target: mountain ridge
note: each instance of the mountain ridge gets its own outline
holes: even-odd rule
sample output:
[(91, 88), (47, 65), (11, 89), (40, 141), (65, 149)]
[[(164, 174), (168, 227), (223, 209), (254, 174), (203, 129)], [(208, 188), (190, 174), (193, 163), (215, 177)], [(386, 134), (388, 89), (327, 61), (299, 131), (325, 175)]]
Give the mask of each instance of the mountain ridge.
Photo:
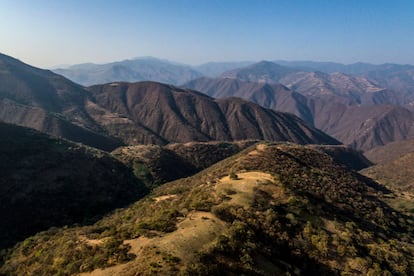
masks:
[(48, 70), (43, 70), (26, 64), (16, 59), (4, 55), (0, 55), (0, 81), (2, 84), (0, 87), (0, 97), (1, 113), (0, 120), (25, 126), (34, 128), (40, 131), (70, 139), (92, 146), (99, 147), (106, 150), (111, 150), (121, 145), (120, 141), (107, 136), (103, 129), (91, 118), (84, 106), (89, 97), (89, 93), (82, 87)]
[[(8, 257), (0, 271), (13, 275), (27, 271), (42, 273), (56, 273), (92, 275), (127, 275), (140, 273), (179, 274), (216, 274), (245, 273), (263, 275), (286, 273), (304, 274), (341, 275), (344, 271), (351, 274), (410, 274), (413, 270), (414, 247), (411, 237), (410, 219), (383, 201), (390, 191), (357, 173), (348, 171), (336, 163), (330, 156), (306, 147), (290, 144), (261, 143), (218, 163), (194, 176), (168, 183), (156, 189), (149, 196), (128, 208), (116, 212), (93, 225), (43, 232), (31, 238), (31, 242), (21, 243), (13, 251), (13, 256), (19, 256), (18, 260)], [(50, 256), (69, 259), (68, 263), (53, 262)], [(70, 239), (77, 245), (72, 246), (67, 244)], [(40, 249), (44, 254), (35, 257)]]
[[(90, 87), (89, 90), (92, 94), (96, 103), (110, 111), (125, 117), (159, 135), (165, 140), (171, 142), (208, 141), (215, 140), (224, 141), (254, 139), (263, 140), (284, 140), (302, 143), (339, 143), (318, 130), (306, 125), (303, 121), (293, 115), (277, 112), (263, 108), (256, 104), (245, 101), (239, 98), (215, 99), (199, 92), (180, 88), (169, 85), (152, 82), (141, 82), (139, 83), (115, 83)], [(94, 116), (97, 122), (101, 121), (100, 117)], [(111, 129), (106, 130), (111, 133)]]
[(55, 69), (54, 72), (62, 75), (80, 84), (87, 86), (112, 82), (119, 81), (137, 82), (138, 81), (154, 81), (175, 84), (183, 83), (194, 78), (201, 77), (201, 73), (187, 65), (172, 62), (151, 57), (147, 57), (143, 58), (136, 58), (102, 64), (92, 64), (74, 65), (64, 69)]

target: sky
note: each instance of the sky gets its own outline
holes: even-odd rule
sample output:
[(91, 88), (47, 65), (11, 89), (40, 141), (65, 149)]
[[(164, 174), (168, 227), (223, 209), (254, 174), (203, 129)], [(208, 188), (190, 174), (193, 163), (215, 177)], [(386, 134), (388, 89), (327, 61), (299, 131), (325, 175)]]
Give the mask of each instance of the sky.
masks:
[(66, 64), (75, 64), (88, 62), (103, 63), (145, 56), (151, 56), (193, 65), (214, 61), (306, 60), (339, 62), (347, 64), (357, 62), (414, 64), (414, 1), (410, 0), (111, 0), (0, 0), (0, 53), (12, 56), (32, 65), (45, 68)]

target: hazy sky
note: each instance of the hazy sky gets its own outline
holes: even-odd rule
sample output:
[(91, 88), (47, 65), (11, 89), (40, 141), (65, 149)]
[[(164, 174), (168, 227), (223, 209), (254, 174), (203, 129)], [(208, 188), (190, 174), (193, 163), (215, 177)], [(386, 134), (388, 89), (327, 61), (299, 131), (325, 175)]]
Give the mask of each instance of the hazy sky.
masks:
[(190, 64), (198, 64), (209, 61), (272, 60), (278, 59), (332, 61), (351, 63), (359, 61), (378, 63), (392, 62), (414, 64), (414, 0), (251, 0), (112, 0), (0, 0), (0, 52), (10, 55), (36, 66), (47, 67), (62, 64), (73, 64), (87, 62), (101, 63), (141, 56), (153, 56)]

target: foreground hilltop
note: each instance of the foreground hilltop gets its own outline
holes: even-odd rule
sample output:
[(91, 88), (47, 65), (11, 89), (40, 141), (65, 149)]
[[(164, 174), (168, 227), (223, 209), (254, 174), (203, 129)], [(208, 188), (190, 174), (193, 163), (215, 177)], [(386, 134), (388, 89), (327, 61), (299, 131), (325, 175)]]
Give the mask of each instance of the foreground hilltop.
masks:
[(224, 159), (229, 157), (258, 142), (253, 140), (248, 141), (226, 142), (198, 142), (178, 143), (170, 144), (165, 146), (151, 145), (140, 145), (121, 147), (112, 152), (111, 154), (132, 169), (136, 177), (143, 181), (149, 187), (154, 187), (167, 182), (182, 178), (191, 176), (200, 171)]
[[(237, 153), (246, 148), (263, 141), (247, 140), (246, 141), (228, 142), (198, 142), (178, 143), (170, 144), (165, 146), (151, 145), (140, 145), (121, 147), (112, 152), (111, 154), (132, 169), (135, 175), (149, 187), (154, 187), (167, 182), (182, 178), (191, 176), (200, 171), (207, 168), (216, 163)], [(342, 145), (308, 145), (308, 147), (329, 155), (338, 163), (351, 170), (361, 170), (373, 164), (368, 160), (359, 152)]]
[(379, 275), (383, 273), (398, 275), (408, 275), (414, 273), (414, 248), (412, 232), (413, 226), (412, 219), (386, 204), (383, 199), (391, 192), (369, 179), (347, 169), (335, 162), (333, 158), (317, 149), (291, 144), (269, 144), (263, 143), (251, 147), (234, 156), (230, 157), (191, 177), (168, 183), (154, 190), (152, 194), (128, 208), (120, 210), (90, 226), (51, 230), (38, 234), (15, 247), (9, 255), (0, 272), (13, 275), (30, 274), (70, 274), (83, 272), (87, 275), (174, 275), (182, 273), (193, 275), (223, 275), (246, 274), (263, 275), (288, 273), (293, 274), (309, 274), (338, 275), (342, 273), (365, 275)]

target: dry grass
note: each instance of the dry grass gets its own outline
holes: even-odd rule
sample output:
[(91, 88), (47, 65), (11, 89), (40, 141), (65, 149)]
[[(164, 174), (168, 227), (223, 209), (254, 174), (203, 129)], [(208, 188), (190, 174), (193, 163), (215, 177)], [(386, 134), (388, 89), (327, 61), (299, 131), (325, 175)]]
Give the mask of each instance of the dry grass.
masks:
[[(246, 208), (250, 207), (254, 200), (254, 190), (262, 186), (265, 186), (269, 184), (275, 184), (273, 177), (269, 174), (264, 173), (260, 172), (246, 172), (242, 173), (237, 173), (238, 179), (234, 180), (227, 176), (223, 177), (216, 185), (216, 193), (219, 195), (226, 195), (232, 199), (226, 203), (228, 204), (233, 205), (240, 205)], [(276, 190), (276, 186), (272, 186), (273, 190)], [(278, 191), (272, 191), (272, 193), (276, 193)]]
[[(295, 145), (268, 144), (252, 147), (194, 176), (168, 183), (154, 190), (152, 194), (125, 210), (121, 210), (90, 227), (74, 228), (70, 231), (62, 230), (56, 234), (40, 235), (15, 250), (13, 254), (20, 257), (7, 263), (7, 269), (21, 275), (28, 271), (40, 274), (56, 274), (61, 271), (67, 274), (95, 270), (90, 275), (221, 275), (225, 273), (270, 275), (288, 272), (292, 274), (309, 273), (325, 275), (337, 275), (339, 270), (350, 274), (377, 275), (387, 271), (399, 276), (414, 271), (411, 220), (384, 203), (382, 189), (367, 179), (336, 164), (330, 156), (308, 148)], [(97, 240), (108, 237), (110, 242), (77, 251), (78, 245), (77, 240), (81, 235)], [(82, 253), (81, 258), (70, 258), (71, 271), (66, 266), (56, 266), (48, 260), (50, 256), (66, 257)], [(75, 244), (73, 248), (65, 249), (70, 241)], [(42, 240), (47, 240), (48, 245), (42, 246)], [(398, 199), (403, 197), (390, 194)]]
[[(166, 265), (165, 256), (173, 256), (179, 259), (181, 264), (185, 266), (194, 262), (199, 253), (211, 247), (219, 235), (225, 235), (230, 225), (218, 218), (210, 212), (191, 211), (176, 224), (176, 230), (170, 233), (165, 233), (153, 231), (150, 236), (141, 236), (135, 239), (125, 240), (124, 243), (130, 245), (130, 249), (129, 253), (135, 254), (137, 258), (129, 263), (116, 265), (105, 269), (97, 269), (89, 273), (84, 273), (81, 275), (129, 275), (130, 271), (151, 271), (151, 266), (156, 266), (156, 270), (152, 270), (156, 274), (168, 274), (170, 266)], [(226, 176), (220, 179), (217, 183), (215, 189), (216, 196), (227, 194), (231, 199), (224, 202), (228, 206), (241, 206), (248, 208), (253, 204), (255, 191), (257, 189), (266, 190), (278, 197), (282, 198), (283, 190), (275, 181), (273, 177), (269, 174), (260, 172), (244, 172), (238, 174), (239, 180), (233, 180)], [(178, 196), (175, 194), (169, 194), (153, 198), (156, 203), (167, 200), (173, 200)], [(164, 259), (159, 257), (164, 254)]]

